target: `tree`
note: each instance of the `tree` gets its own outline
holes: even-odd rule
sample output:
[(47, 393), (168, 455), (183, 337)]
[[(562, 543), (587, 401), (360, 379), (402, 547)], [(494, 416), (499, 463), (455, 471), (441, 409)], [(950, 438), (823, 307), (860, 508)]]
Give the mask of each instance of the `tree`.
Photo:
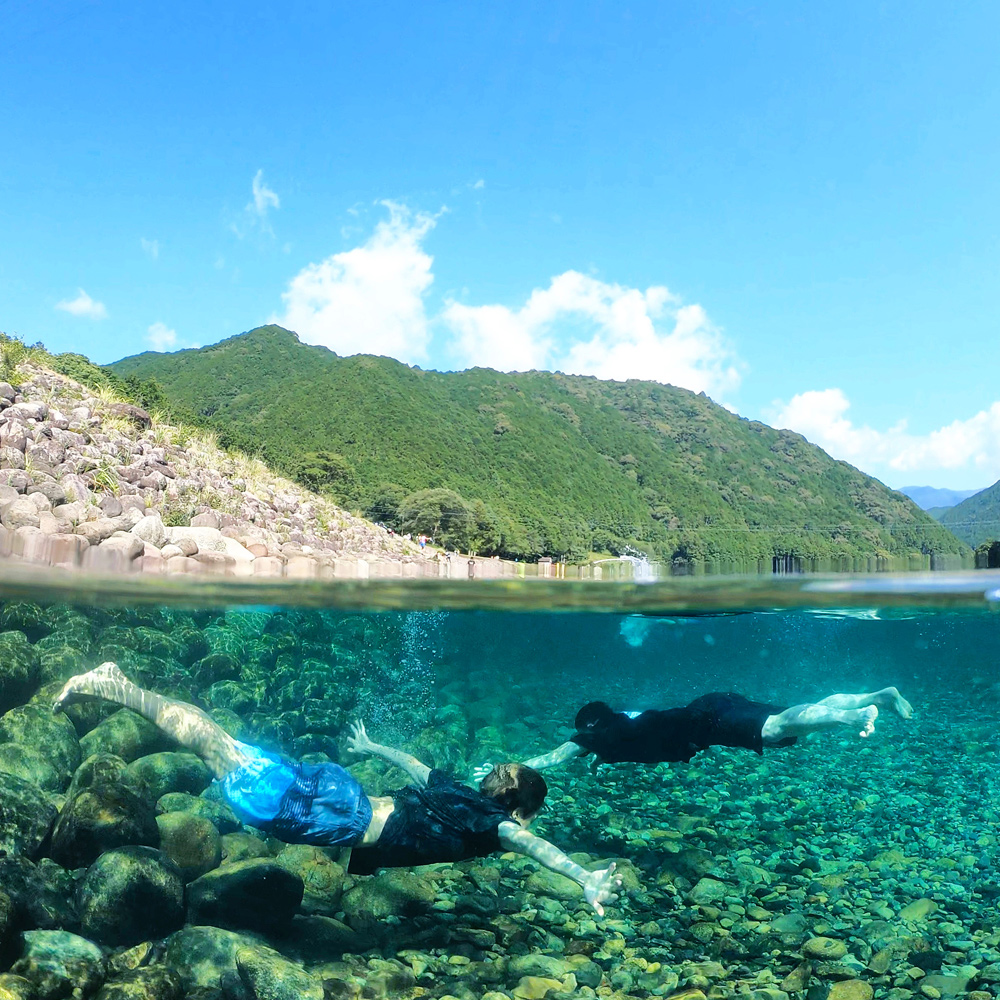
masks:
[(296, 479), (315, 491), (331, 493), (342, 500), (349, 495), (354, 483), (354, 469), (350, 462), (341, 454), (327, 451), (305, 453), (295, 471)]

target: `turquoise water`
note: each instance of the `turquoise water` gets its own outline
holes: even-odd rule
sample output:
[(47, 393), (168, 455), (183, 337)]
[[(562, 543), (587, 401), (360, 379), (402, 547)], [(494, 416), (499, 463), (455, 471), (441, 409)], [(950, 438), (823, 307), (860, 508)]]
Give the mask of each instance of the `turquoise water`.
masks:
[[(0, 587), (0, 792), (0, 995), (49, 995), (156, 996), (549, 996), (753, 995), (759, 1000), (979, 995), (995, 995), (1000, 985), (996, 812), (1000, 711), (998, 584), (993, 575), (670, 582), (640, 586), (530, 582), (492, 585), (305, 584), (298, 588), (162, 581), (86, 581), (11, 571)], [(914, 706), (908, 721), (883, 708), (868, 739), (845, 727), (763, 753), (714, 747), (684, 764), (593, 766), (583, 758), (547, 772), (548, 804), (531, 829), (591, 868), (615, 861), (625, 885), (602, 920), (585, 905), (578, 888), (514, 854), (361, 878), (343, 875), (335, 853), (287, 846), (242, 827), (216, 798), (195, 761), (128, 713), (90, 702), (54, 718), (47, 708), (67, 677), (110, 659), (141, 685), (203, 706), (238, 739), (297, 758), (343, 762), (372, 795), (402, 786), (407, 777), (383, 762), (352, 757), (346, 743), (351, 720), (363, 718), (372, 737), (466, 780), (478, 763), (526, 759), (566, 741), (579, 706), (600, 698), (621, 711), (681, 705), (708, 691), (735, 691), (764, 702), (789, 705), (895, 685)], [(179, 864), (186, 895), (137, 882), (143, 863)], [(298, 878), (305, 887), (301, 902), (287, 902)]]

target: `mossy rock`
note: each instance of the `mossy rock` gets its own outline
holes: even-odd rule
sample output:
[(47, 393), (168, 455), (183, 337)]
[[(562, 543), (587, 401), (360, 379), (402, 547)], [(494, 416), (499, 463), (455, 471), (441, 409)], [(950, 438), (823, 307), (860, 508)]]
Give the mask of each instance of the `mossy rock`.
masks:
[(44, 858), (35, 863), (24, 857), (0, 858), (0, 884), (13, 902), (17, 927), (49, 929), (77, 929), (78, 921), (75, 903), (75, 882), (72, 875), (50, 859)]
[(240, 949), (260, 947), (262, 942), (258, 937), (214, 926), (186, 926), (168, 938), (164, 959), (166, 966), (178, 972), (186, 996), (199, 989), (218, 988), (223, 977), (227, 974), (236, 975), (236, 954)]
[(0, 974), (0, 1000), (37, 1000), (37, 994), (34, 984), (23, 977), (10, 973)]
[(267, 949), (242, 948), (236, 954), (235, 959), (237, 971), (243, 983), (253, 997), (268, 1000), (324, 1000), (324, 987), (321, 979), (306, 972), (304, 968), (284, 958), (277, 952)]
[(41, 676), (38, 655), (23, 632), (19, 631), (5, 631), (0, 634), (0, 713), (5, 713), (13, 708), (26, 703), (40, 684)]
[(105, 851), (128, 845), (156, 846), (159, 841), (153, 802), (139, 791), (127, 776), (125, 761), (110, 754), (97, 754), (85, 760), (73, 778), (64, 804), (52, 833), (51, 856), (66, 867), (75, 868), (90, 865)]
[(228, 680), (238, 680), (241, 672), (241, 665), (235, 657), (228, 653), (212, 653), (193, 664), (191, 669), (193, 677), (200, 686), (208, 687), (217, 682)]
[(212, 775), (200, 758), (189, 752), (164, 751), (140, 757), (127, 765), (126, 773), (150, 798), (157, 800), (171, 792), (183, 792), (198, 794), (212, 782)]
[(77, 935), (62, 930), (34, 930), (25, 932), (22, 954), (10, 971), (26, 979), (34, 985), (40, 1000), (52, 1000), (73, 995), (86, 996), (95, 992), (103, 982), (105, 969), (103, 952), (96, 944)]
[(24, 633), (32, 642), (37, 641), (50, 633), (54, 629), (48, 609), (34, 603), (15, 601), (0, 605), (0, 632), (17, 631)]
[(0, 772), (0, 851), (13, 855), (35, 856), (42, 846), (56, 817), (56, 808), (38, 785), (19, 776)]
[(303, 883), (301, 878), (270, 859), (250, 859), (225, 865), (200, 877), (189, 884), (187, 896), (190, 920), (194, 923), (211, 923), (227, 927), (273, 932), (288, 927), (303, 898)]
[(184, 885), (180, 870), (165, 854), (147, 847), (128, 846), (103, 853), (88, 870), (78, 889), (78, 905), (82, 931), (87, 937), (106, 945), (127, 946), (146, 940), (161, 938), (180, 928), (184, 921)]
[(184, 792), (171, 792), (157, 799), (156, 808), (157, 814), (180, 812), (200, 816), (210, 821), (220, 834), (224, 835), (240, 830), (242, 825), (229, 805), (223, 801), (215, 798), (201, 795), (197, 796)]
[(300, 844), (287, 846), (276, 857), (276, 862), (302, 879), (304, 890), (300, 908), (302, 913), (334, 916), (339, 910), (346, 874), (343, 867), (335, 861), (323, 849), (309, 845)]
[(151, 722), (131, 710), (122, 708), (106, 718), (80, 740), (81, 753), (85, 757), (101, 753), (114, 754), (129, 762), (150, 754), (174, 749), (177, 745)]
[(393, 916), (402, 916), (425, 909), (436, 898), (436, 891), (433, 883), (425, 877), (413, 872), (400, 869), (386, 871), (370, 877), (363, 878), (343, 895), (342, 908), (349, 919), (382, 918)]
[(158, 965), (135, 969), (106, 983), (96, 995), (94, 1000), (183, 1000), (184, 992), (180, 976), (173, 970)]
[(254, 711), (257, 707), (256, 699), (244, 686), (234, 680), (225, 680), (213, 683), (206, 693), (206, 699), (213, 709), (222, 709), (227, 710), (239, 716)]
[(192, 813), (182, 812), (169, 812), (157, 815), (156, 820), (160, 835), (160, 848), (178, 868), (186, 884), (220, 865), (222, 855), (220, 833), (209, 819)]
[(246, 830), (243, 830), (222, 836), (223, 865), (229, 865), (256, 858), (272, 858), (273, 853), (265, 840)]
[(55, 681), (63, 683), (71, 677), (86, 671), (91, 661), (85, 648), (74, 642), (68, 641), (61, 636), (50, 636), (34, 647), (39, 657), (40, 679), (43, 684)]
[(53, 714), (49, 705), (30, 704), (10, 710), (0, 718), (0, 742), (18, 743), (31, 748), (49, 761), (57, 772), (64, 789), (82, 760), (80, 745), (72, 722), (62, 714)]
[(9, 742), (0, 744), (0, 773), (14, 776), (29, 782), (46, 791), (53, 792), (61, 791), (66, 783), (51, 762), (30, 746)]

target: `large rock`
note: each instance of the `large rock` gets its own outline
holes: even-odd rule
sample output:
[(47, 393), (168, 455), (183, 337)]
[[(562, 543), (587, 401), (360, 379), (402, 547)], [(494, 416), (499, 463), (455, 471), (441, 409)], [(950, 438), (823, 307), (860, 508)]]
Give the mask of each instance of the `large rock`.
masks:
[(183, 1000), (184, 993), (180, 976), (172, 970), (159, 965), (155, 965), (135, 969), (106, 982), (93, 1000)]
[(167, 540), (173, 544), (180, 544), (181, 540), (188, 539), (197, 544), (199, 553), (216, 552), (228, 555), (238, 564), (253, 562), (254, 556), (235, 539), (224, 536), (219, 529), (207, 527), (175, 526), (166, 528)]
[(44, 421), (48, 413), (48, 406), (42, 401), (24, 401), (12, 405), (3, 411), (5, 420), (25, 423), (29, 420)]
[(157, 816), (156, 820), (160, 834), (160, 848), (178, 868), (185, 882), (189, 882), (218, 867), (222, 856), (220, 833), (209, 819), (189, 812), (168, 812)]
[(96, 991), (104, 980), (105, 966), (103, 952), (98, 946), (82, 937), (61, 930), (35, 930), (25, 932), (22, 954), (10, 971), (34, 983), (39, 1000), (56, 1000), (63, 997), (86, 996)]
[(56, 817), (56, 808), (38, 785), (17, 776), (0, 772), (0, 851), (10, 855), (35, 856), (43, 844)]
[(300, 966), (283, 958), (279, 953), (270, 950), (243, 948), (236, 953), (236, 967), (241, 980), (254, 1000), (324, 1000), (324, 987), (321, 979), (308, 973)]
[(85, 758), (100, 753), (114, 754), (127, 762), (152, 754), (174, 749), (176, 744), (153, 723), (128, 709), (121, 709), (105, 719), (80, 740), (81, 753)]
[(201, 759), (192, 753), (165, 751), (140, 757), (127, 765), (126, 773), (154, 801), (171, 792), (183, 792), (198, 794), (211, 784), (212, 775)]
[(106, 945), (127, 946), (146, 940), (161, 938), (179, 929), (184, 924), (184, 885), (181, 874), (176, 865), (160, 852), (149, 848), (131, 846), (105, 852), (88, 870), (78, 889), (78, 906), (82, 931), (87, 937)]
[(29, 642), (26, 635), (19, 631), (5, 631), (0, 634), (0, 713), (5, 713), (10, 709), (26, 703), (34, 692), (40, 682), (40, 671), (38, 655)]
[(196, 796), (182, 792), (172, 792), (163, 796), (157, 801), (156, 808), (158, 814), (175, 812), (195, 815), (209, 820), (222, 835), (240, 830), (242, 825), (228, 804), (209, 796)]
[(283, 952), (307, 964), (327, 962), (334, 956), (344, 953), (359, 953), (371, 947), (373, 942), (368, 934), (362, 934), (335, 918), (317, 915), (296, 915), (286, 933), (282, 936), (281, 947)]
[(223, 976), (236, 974), (236, 955), (241, 949), (259, 947), (260, 941), (256, 937), (213, 926), (187, 926), (169, 937), (165, 954), (165, 964), (179, 973), (186, 994), (190, 994), (199, 989), (218, 989)]
[(279, 930), (287, 926), (298, 909), (303, 897), (303, 883), (300, 877), (269, 859), (251, 859), (230, 864), (210, 872), (191, 882), (188, 887), (189, 920), (193, 923), (211, 923), (221, 926), (270, 932)]
[(159, 838), (153, 803), (133, 786), (125, 773), (125, 761), (110, 754), (100, 754), (87, 759), (78, 770), (67, 793), (67, 799), (60, 813), (52, 835), (51, 856), (65, 867), (74, 868), (90, 865), (105, 851), (128, 845), (157, 846)]
[(302, 844), (285, 847), (274, 860), (280, 865), (296, 875), (302, 880), (304, 890), (300, 908), (302, 913), (333, 916), (339, 911), (345, 877), (345, 869), (330, 857), (322, 848)]
[(35, 863), (24, 857), (0, 857), (0, 884), (13, 902), (17, 927), (25, 929), (76, 929), (78, 922), (75, 903), (75, 882), (73, 876), (47, 857)]
[(161, 548), (167, 543), (167, 534), (161, 519), (158, 515), (144, 515), (131, 530), (134, 535), (157, 548)]
[(377, 919), (392, 916), (401, 916), (423, 909), (435, 899), (436, 893), (433, 883), (421, 875), (401, 869), (393, 869), (361, 880), (343, 895), (342, 908), (349, 919), (364, 921), (371, 918)]
[(0, 717), (0, 742), (18, 743), (30, 748), (50, 762), (58, 774), (64, 788), (81, 762), (81, 753), (78, 739), (73, 725), (64, 714), (54, 714), (45, 706), (33, 704), (13, 709)]
[(20, 778), (48, 792), (59, 792), (65, 787), (66, 782), (53, 765), (34, 748), (16, 742), (0, 743), (0, 773)]
[(709, 905), (722, 901), (730, 891), (726, 884), (712, 878), (702, 877), (693, 887), (688, 894), (688, 900), (695, 905)]

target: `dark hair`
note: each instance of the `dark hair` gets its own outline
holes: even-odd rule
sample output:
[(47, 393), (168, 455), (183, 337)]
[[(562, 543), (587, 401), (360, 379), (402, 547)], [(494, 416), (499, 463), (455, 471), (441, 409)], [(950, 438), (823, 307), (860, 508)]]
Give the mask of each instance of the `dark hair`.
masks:
[(575, 728), (580, 731), (591, 728), (609, 721), (615, 713), (607, 704), (601, 701), (595, 701), (583, 706), (578, 712), (575, 719)]
[(518, 810), (522, 818), (530, 818), (542, 808), (547, 792), (547, 785), (540, 772), (521, 764), (512, 763), (497, 765), (481, 782), (479, 788), (481, 793), (495, 800), (511, 815)]

